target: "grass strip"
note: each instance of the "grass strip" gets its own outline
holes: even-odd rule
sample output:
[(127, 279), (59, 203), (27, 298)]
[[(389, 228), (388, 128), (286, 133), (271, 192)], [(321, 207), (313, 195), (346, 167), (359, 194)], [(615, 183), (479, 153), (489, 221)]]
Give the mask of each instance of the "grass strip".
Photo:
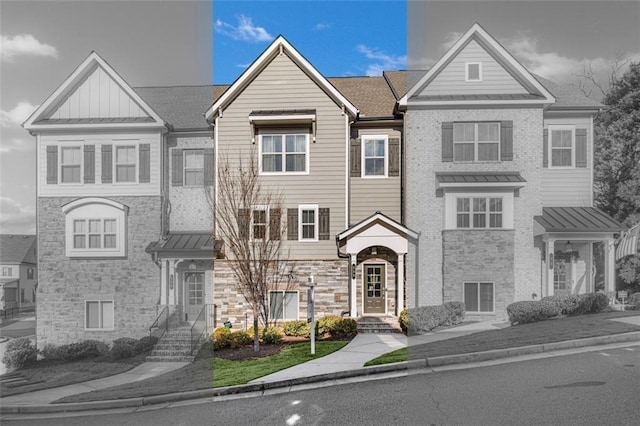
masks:
[(366, 362), (364, 365), (365, 367), (386, 364), (407, 361), (407, 348), (402, 348), (385, 354)]

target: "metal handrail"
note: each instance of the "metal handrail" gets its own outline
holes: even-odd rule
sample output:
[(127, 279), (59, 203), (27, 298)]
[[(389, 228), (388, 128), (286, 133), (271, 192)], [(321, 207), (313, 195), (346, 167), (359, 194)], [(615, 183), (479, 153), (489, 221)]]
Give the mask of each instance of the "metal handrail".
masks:
[(162, 317), (164, 313), (164, 330), (160, 336), (157, 337), (160, 339), (168, 329), (168, 323), (169, 317), (168, 310), (168, 306), (164, 306), (164, 308), (163, 308), (149, 328), (149, 335), (151, 338), (152, 334), (152, 330), (153, 328), (162, 329), (160, 324), (162, 323)]
[(202, 308), (196, 319), (193, 324), (190, 331), (191, 341), (191, 353), (193, 354), (197, 348), (203, 336), (211, 327), (208, 320), (211, 316), (210, 310), (213, 309), (213, 325), (215, 326), (216, 304), (205, 304)]

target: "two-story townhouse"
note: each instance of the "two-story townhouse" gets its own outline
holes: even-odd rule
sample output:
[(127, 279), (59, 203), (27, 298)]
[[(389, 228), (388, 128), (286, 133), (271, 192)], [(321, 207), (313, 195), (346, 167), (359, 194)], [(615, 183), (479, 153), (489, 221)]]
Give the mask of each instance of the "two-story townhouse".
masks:
[(603, 105), (580, 96), (570, 89), (534, 76), (479, 25), (475, 24), (426, 72), (398, 104), (406, 112), (407, 156), (407, 225), (420, 233), (419, 243), (413, 247), (410, 263), (408, 297), (410, 306), (438, 304), (444, 301), (463, 300), (468, 314), (484, 318), (504, 317), (506, 305), (518, 300), (530, 300), (563, 292), (580, 293), (598, 290), (594, 272), (594, 243), (605, 243), (605, 288), (614, 289), (614, 238), (621, 225), (593, 206), (593, 117)]
[(35, 305), (36, 299), (37, 270), (36, 251), (36, 235), (17, 235), (1, 234), (0, 239), (0, 311), (18, 307), (31, 307)]

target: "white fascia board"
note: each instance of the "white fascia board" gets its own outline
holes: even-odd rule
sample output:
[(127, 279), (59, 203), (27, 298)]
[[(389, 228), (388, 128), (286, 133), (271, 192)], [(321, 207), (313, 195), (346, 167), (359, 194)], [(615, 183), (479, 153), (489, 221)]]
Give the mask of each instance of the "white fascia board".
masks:
[(389, 225), (389, 226), (402, 232), (413, 238), (417, 238), (418, 234), (402, 225), (396, 223), (390, 220), (384, 216), (380, 214), (375, 214), (368, 219), (353, 227), (339, 234), (338, 235), (338, 240), (342, 240), (345, 238), (347, 238), (353, 234), (359, 232), (361, 229), (378, 220), (384, 222)]
[(555, 97), (523, 66), (496, 40), (476, 22), (430, 69), (415, 85), (410, 88), (405, 96), (400, 101), (401, 106), (407, 106), (407, 99), (415, 95), (418, 90), (423, 88), (426, 82), (439, 73), (444, 66), (458, 50), (463, 45), (476, 33), (477, 33), (489, 44), (517, 71), (543, 95), (545, 99), (542, 103), (556, 103)]
[(303, 71), (309, 75), (319, 84), (324, 87), (327, 91), (337, 102), (343, 106), (355, 117), (359, 112), (357, 108), (346, 98), (322, 75), (282, 36), (278, 36), (274, 41), (231, 86), (225, 92), (205, 113), (206, 120), (210, 122), (219, 109), (224, 109), (228, 101), (235, 96), (237, 91), (245, 87), (246, 84), (256, 76), (263, 67), (264, 63), (275, 53), (281, 49), (286, 50), (301, 67)]
[(285, 121), (315, 121), (316, 115), (312, 114), (306, 115), (279, 115), (275, 114), (273, 115), (262, 115), (258, 116), (254, 115), (249, 117), (249, 122), (262, 122)]
[(440, 107), (467, 106), (477, 106), (488, 105), (492, 106), (509, 105), (515, 106), (522, 105), (548, 105), (550, 101), (544, 100), (479, 100), (457, 101), (415, 101), (411, 100), (410, 105), (411, 106)]
[(87, 123), (85, 124), (74, 124), (56, 125), (52, 124), (46, 125), (32, 125), (27, 129), (31, 131), (47, 131), (51, 130), (55, 131), (59, 131), (70, 130), (68, 131), (91, 129), (91, 130), (112, 129), (137, 129), (141, 128), (146, 129), (162, 129), (164, 132), (168, 130), (164, 124), (160, 123), (95, 123), (93, 124)]
[[(43, 129), (45, 127), (35, 126), (32, 124), (57, 101), (69, 91), (84, 75), (90, 68), (95, 63), (102, 67), (107, 74), (116, 81), (119, 86), (156, 122), (155, 124), (165, 126), (164, 120), (149, 106), (109, 64), (93, 50), (89, 55), (72, 73), (29, 117), (22, 125), (27, 130)], [(75, 126), (73, 128), (80, 128)]]
[(526, 186), (527, 182), (451, 182), (449, 183), (438, 183), (438, 188), (444, 188), (442, 189), (451, 188), (521, 188)]

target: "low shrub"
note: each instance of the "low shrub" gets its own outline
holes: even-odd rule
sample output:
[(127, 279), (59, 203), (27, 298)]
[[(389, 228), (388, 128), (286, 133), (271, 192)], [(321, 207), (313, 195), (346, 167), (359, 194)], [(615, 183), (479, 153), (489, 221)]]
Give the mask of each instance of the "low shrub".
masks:
[(407, 333), (408, 325), (408, 311), (407, 309), (403, 309), (400, 314), (399, 317), (399, 324), (402, 330), (405, 335)]
[(333, 324), (333, 328), (329, 331), (332, 337), (341, 339), (346, 338), (351, 338), (357, 334), (357, 321), (352, 318), (340, 318)]
[(632, 307), (632, 309), (639, 310), (640, 310), (640, 292), (632, 294), (625, 300), (625, 304), (626, 304)]
[(596, 313), (601, 312), (608, 307), (608, 297), (603, 293), (588, 293), (580, 295), (581, 301), (581, 306), (580, 310), (584, 313), (590, 312), (591, 313)]
[(219, 327), (214, 330), (213, 337), (214, 340), (221, 338), (222, 336), (231, 334), (231, 329), (226, 327)]
[(62, 355), (61, 346), (57, 346), (52, 344), (47, 344), (40, 352), (44, 359), (47, 360), (57, 360), (62, 358)]
[(455, 325), (460, 323), (463, 321), (465, 314), (465, 306), (464, 302), (456, 301), (450, 301), (452, 302), (447, 302), (443, 305), (450, 313), (450, 317), (446, 325)]
[(561, 295), (547, 296), (542, 298), (541, 301), (548, 301), (556, 304), (562, 315), (574, 315), (580, 313), (584, 305), (581, 307), (581, 298), (577, 295), (570, 295)]
[(543, 318), (541, 308), (542, 303), (537, 301), (518, 301), (520, 302), (515, 302), (507, 306), (507, 312), (511, 325), (530, 323), (539, 321)]
[[(247, 332), (251, 337), (253, 340), (254, 334), (254, 327), (252, 326), (248, 328)], [(264, 332), (264, 327), (259, 326), (258, 329), (258, 336), (262, 336)]]
[(281, 343), (282, 339), (282, 333), (278, 328), (274, 327), (266, 327), (264, 330), (262, 335), (263, 343), (268, 344), (276, 344)]
[(126, 345), (133, 346), (137, 343), (137, 339), (132, 338), (128, 337), (120, 337), (122, 338), (115, 339), (112, 343), (115, 345)]
[(247, 332), (243, 331), (235, 331), (229, 334), (230, 341), (229, 346), (233, 349), (237, 349), (241, 347), (251, 345), (253, 342), (253, 336)]
[(328, 316), (321, 317), (316, 320), (315, 329), (316, 336), (322, 336), (326, 334), (331, 334), (335, 327), (338, 321), (342, 319), (341, 317), (332, 315)]
[(303, 320), (294, 320), (292, 321), (287, 321), (282, 325), (285, 336), (307, 337), (311, 336), (310, 335), (310, 324)]
[(542, 318), (552, 318), (560, 315), (560, 310), (555, 302), (547, 301), (542, 300), (538, 302), (540, 306), (540, 311)]
[(155, 346), (159, 339), (155, 336), (144, 336), (137, 341), (134, 345), (134, 353), (141, 353), (146, 352), (152, 350), (154, 346)]
[(232, 333), (230, 329), (226, 327), (219, 327), (214, 330), (213, 337), (213, 346), (214, 350), (217, 350), (227, 348), (231, 346), (231, 333)]
[(115, 340), (110, 351), (110, 356), (115, 359), (128, 358), (134, 355), (135, 353), (134, 349), (134, 345), (130, 344), (126, 342), (121, 342), (115, 343)]
[(446, 308), (442, 305), (438, 305), (434, 306), (427, 306), (419, 307), (409, 310), (408, 319), (408, 330), (409, 334), (418, 334), (430, 331), (439, 326), (447, 323), (450, 319), (451, 315), (451, 311)]
[(93, 340), (85, 340), (83, 341), (61, 346), (60, 349), (61, 359), (69, 361), (72, 360), (77, 360), (97, 357), (107, 355), (109, 352), (109, 346), (104, 342)]
[(9, 370), (19, 369), (37, 360), (37, 350), (32, 344), (29, 338), (16, 338), (8, 342), (3, 356), (2, 361)]

